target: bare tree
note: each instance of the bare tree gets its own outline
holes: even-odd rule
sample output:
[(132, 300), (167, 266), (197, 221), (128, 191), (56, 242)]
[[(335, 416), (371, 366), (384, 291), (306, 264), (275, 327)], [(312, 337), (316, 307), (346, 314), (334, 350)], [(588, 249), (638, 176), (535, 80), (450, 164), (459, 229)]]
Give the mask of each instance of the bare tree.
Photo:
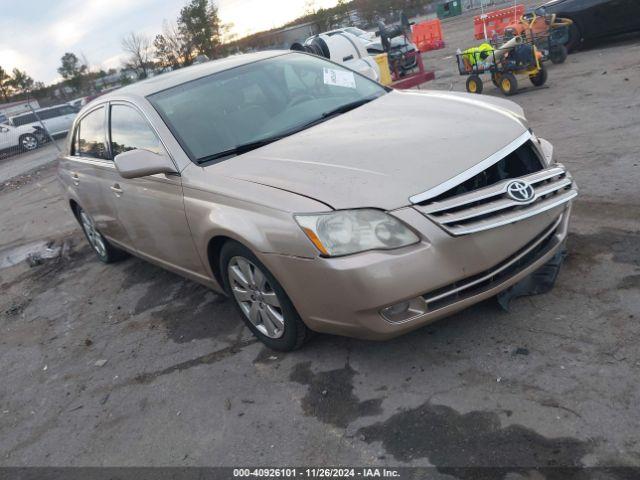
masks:
[(187, 38), (182, 34), (176, 25), (165, 20), (163, 23), (163, 29), (162, 34), (157, 34), (153, 42), (155, 50), (155, 57), (163, 67), (174, 69), (189, 65), (191, 64), (195, 56), (194, 52), (194, 48)]
[(151, 56), (152, 52), (151, 45), (149, 38), (144, 35), (131, 32), (123, 38), (121, 43), (123, 50), (129, 54), (129, 57), (126, 63), (126, 67), (135, 70), (139, 79), (147, 78), (152, 64)]

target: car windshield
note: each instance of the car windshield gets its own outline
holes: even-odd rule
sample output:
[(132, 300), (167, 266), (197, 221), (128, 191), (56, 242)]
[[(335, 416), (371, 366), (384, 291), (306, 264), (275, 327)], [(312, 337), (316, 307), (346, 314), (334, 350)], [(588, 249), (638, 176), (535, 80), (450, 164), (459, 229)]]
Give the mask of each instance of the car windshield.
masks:
[(357, 107), (386, 93), (384, 87), (348, 69), (315, 56), (299, 53), (291, 53), (241, 66), (176, 86), (150, 96), (150, 101), (193, 161), (200, 163), (239, 154), (259, 147)]

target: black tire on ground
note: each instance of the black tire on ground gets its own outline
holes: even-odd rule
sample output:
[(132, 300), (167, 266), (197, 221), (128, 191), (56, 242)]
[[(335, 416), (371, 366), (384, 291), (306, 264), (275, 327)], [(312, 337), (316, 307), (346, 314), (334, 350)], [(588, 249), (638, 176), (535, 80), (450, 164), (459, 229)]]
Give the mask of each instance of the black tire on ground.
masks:
[[(247, 326), (258, 339), (269, 348), (280, 351), (291, 351), (300, 348), (310, 337), (312, 333), (303, 322), (285, 291), (273, 275), (248, 248), (234, 241), (229, 241), (224, 244), (220, 253), (220, 272), (224, 283), (224, 287), (240, 316)], [(272, 338), (262, 333), (246, 316), (239, 304), (231, 289), (231, 280), (228, 266), (231, 260), (239, 257), (247, 260), (262, 271), (271, 288), (276, 294), (284, 321), (284, 330), (280, 338)]]
[(546, 67), (542, 64), (541, 64), (539, 72), (535, 75), (529, 77), (533, 85), (537, 87), (543, 86), (546, 82), (548, 78), (548, 73)]
[(572, 53), (580, 49), (582, 42), (582, 34), (579, 27), (574, 22), (569, 28), (569, 40), (566, 45), (568, 53)]
[(96, 228), (92, 218), (79, 206), (75, 209), (76, 216), (88, 242), (94, 252), (100, 261), (106, 264), (113, 263), (124, 259), (128, 257), (128, 253), (112, 245)]
[(19, 139), (19, 147), (21, 151), (28, 151), (35, 150), (39, 145), (38, 139), (35, 135), (31, 134), (23, 134)]
[(568, 54), (568, 48), (564, 45), (557, 45), (552, 47), (549, 53), (549, 58), (553, 64), (560, 64), (564, 63), (567, 58)]
[(518, 82), (515, 76), (511, 73), (507, 72), (502, 75), (500, 79), (500, 84), (499, 86), (504, 95), (511, 96), (517, 93), (518, 89)]
[(469, 93), (481, 94), (483, 90), (483, 82), (481, 78), (477, 75), (470, 75), (467, 80), (466, 84), (466, 88)]

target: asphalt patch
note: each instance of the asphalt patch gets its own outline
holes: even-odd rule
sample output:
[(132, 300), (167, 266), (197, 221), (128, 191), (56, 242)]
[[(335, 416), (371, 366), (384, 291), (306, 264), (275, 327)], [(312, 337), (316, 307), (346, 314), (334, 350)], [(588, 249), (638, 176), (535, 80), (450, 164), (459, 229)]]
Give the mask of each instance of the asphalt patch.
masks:
[(618, 288), (627, 290), (634, 289), (640, 289), (640, 275), (630, 275), (623, 278), (619, 284)]
[(176, 343), (187, 343), (193, 340), (217, 337), (234, 333), (241, 327), (242, 321), (234, 310), (231, 302), (227, 302), (226, 298), (199, 284), (185, 279), (177, 275), (135, 258), (125, 269), (125, 279), (122, 284), (122, 289), (127, 289), (139, 284), (146, 285), (146, 291), (137, 301), (132, 314), (137, 315), (153, 309), (159, 309), (153, 313), (151, 321), (160, 320), (164, 326), (168, 337)]
[[(386, 451), (399, 461), (407, 462), (424, 457), (440, 471), (464, 480), (483, 478), (503, 478), (509, 472), (524, 473), (530, 469), (553, 467), (580, 467), (582, 458), (593, 450), (593, 444), (572, 438), (548, 438), (520, 425), (502, 427), (498, 413), (494, 412), (477, 411), (461, 414), (449, 407), (441, 405), (433, 405), (427, 402), (419, 407), (397, 413), (385, 421), (360, 429), (361, 438), (368, 443), (380, 441)], [(490, 472), (493, 476), (481, 477), (482, 469), (487, 467), (499, 468)], [(552, 470), (545, 473), (548, 480), (572, 478), (554, 475)]]
[(594, 261), (594, 257), (599, 255), (610, 254), (614, 262), (624, 264), (628, 264), (636, 266), (640, 266), (640, 232), (633, 232), (616, 229), (606, 229), (593, 234), (582, 234), (570, 233), (568, 241), (571, 254), (567, 260), (570, 262), (577, 260), (590, 261)]
[(359, 417), (382, 414), (381, 406), (382, 398), (378, 398), (361, 401), (353, 394), (353, 379), (356, 372), (348, 363), (344, 368), (317, 373), (313, 373), (310, 368), (311, 362), (302, 362), (295, 366), (290, 376), (290, 380), (305, 385), (309, 387), (307, 394), (302, 400), (302, 408), (306, 416), (312, 416), (325, 423), (344, 428)]

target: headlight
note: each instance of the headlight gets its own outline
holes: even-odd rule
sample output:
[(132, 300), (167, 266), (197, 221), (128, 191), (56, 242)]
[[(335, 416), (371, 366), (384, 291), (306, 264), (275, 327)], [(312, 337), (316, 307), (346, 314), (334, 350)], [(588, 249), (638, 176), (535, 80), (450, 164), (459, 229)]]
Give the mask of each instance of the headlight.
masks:
[(372, 209), (360, 209), (356, 210), (347, 210), (328, 213), (307, 215), (296, 215), (295, 219), (308, 237), (321, 253), (327, 256), (338, 256), (376, 249), (393, 249), (417, 243), (419, 239), (410, 229), (397, 219), (381, 211)]

